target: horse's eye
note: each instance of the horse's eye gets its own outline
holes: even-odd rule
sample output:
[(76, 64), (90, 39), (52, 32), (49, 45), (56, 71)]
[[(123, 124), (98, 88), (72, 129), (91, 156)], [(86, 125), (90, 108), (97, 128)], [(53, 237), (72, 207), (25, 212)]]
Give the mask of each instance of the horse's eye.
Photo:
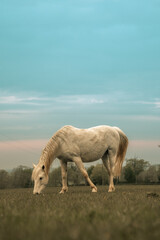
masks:
[(44, 178), (41, 177), (38, 179), (42, 180)]

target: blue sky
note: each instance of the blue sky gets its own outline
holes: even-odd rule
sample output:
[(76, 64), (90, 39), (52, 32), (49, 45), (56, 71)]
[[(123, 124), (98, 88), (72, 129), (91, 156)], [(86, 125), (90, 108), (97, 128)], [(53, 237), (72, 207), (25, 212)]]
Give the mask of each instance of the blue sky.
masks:
[(56, 130), (62, 126), (68, 124), (84, 128), (102, 124), (118, 126), (124, 130), (128, 136), (130, 141), (127, 157), (139, 157), (154, 163), (160, 163), (160, 149), (158, 145), (160, 141), (160, 20), (160, 2), (156, 0), (151, 1), (147, 0), (134, 1), (120, 0), (112, 0), (58, 1), (52, 0), (44, 1), (40, 0), (36, 1), (2, 0), (0, 4), (0, 124), (0, 168), (11, 168), (21, 164), (31, 166), (32, 161), (37, 162), (43, 146)]

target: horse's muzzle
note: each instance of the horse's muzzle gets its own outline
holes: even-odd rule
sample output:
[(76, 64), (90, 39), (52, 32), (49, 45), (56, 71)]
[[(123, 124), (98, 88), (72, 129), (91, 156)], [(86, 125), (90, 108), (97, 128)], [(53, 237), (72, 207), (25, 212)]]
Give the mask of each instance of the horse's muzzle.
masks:
[(35, 192), (32, 193), (35, 195), (39, 195), (41, 193)]

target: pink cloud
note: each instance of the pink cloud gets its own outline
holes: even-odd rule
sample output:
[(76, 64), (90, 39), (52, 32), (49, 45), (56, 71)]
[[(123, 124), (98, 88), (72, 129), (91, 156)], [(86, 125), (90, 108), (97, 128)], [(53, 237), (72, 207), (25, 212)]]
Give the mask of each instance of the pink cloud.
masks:
[[(29, 166), (31, 167), (33, 162), (37, 163), (43, 149), (46, 145), (49, 139), (39, 139), (33, 140), (29, 139), (31, 140), (8, 141), (0, 141), (0, 168), (8, 169), (16, 167), (19, 165), (24, 165)], [(160, 144), (160, 140), (130, 140), (129, 142), (129, 146), (127, 152), (126, 158), (130, 158), (135, 157), (142, 158), (150, 162), (155, 164), (160, 163), (160, 148), (158, 147)], [(55, 165), (58, 166), (60, 165)]]
[[(49, 139), (37, 139), (35, 140), (26, 140), (8, 141), (0, 141), (0, 151), (11, 151), (15, 150), (17, 151), (19, 147), (20, 150), (24, 149), (25, 150), (42, 150), (45, 146), (47, 143)], [(160, 140), (130, 140), (129, 143), (129, 147), (130, 149), (135, 148), (157, 148), (160, 144)]]
[(0, 151), (18, 151), (18, 149), (21, 150), (33, 150), (31, 151), (42, 150), (44, 148), (48, 141), (48, 139), (39, 139), (37, 140), (27, 140), (11, 141), (1, 141), (0, 144)]
[(129, 148), (145, 148), (149, 149), (147, 148), (152, 148), (152, 149), (156, 147), (157, 148), (160, 144), (160, 140), (131, 140), (129, 143)]

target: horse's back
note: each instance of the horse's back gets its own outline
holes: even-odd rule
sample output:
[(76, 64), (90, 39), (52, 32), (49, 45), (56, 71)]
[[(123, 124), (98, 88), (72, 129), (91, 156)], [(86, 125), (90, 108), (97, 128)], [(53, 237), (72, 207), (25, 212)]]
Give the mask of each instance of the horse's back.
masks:
[(92, 161), (100, 159), (105, 153), (109, 147), (112, 148), (117, 148), (119, 143), (119, 137), (118, 133), (113, 127), (102, 125), (103, 126), (99, 126), (86, 129), (81, 129), (70, 126), (64, 126), (61, 130), (62, 151), (76, 155), (76, 154), (80, 156), (84, 162)]

